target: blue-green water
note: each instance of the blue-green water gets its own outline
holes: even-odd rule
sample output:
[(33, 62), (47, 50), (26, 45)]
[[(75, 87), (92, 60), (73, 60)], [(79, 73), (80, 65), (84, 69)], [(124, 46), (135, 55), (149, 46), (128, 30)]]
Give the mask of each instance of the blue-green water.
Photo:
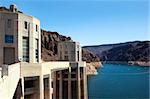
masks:
[(98, 69), (98, 75), (94, 76), (90, 76), (88, 79), (88, 89), (89, 99), (150, 99), (149, 96), (149, 76), (150, 74), (149, 67), (135, 66), (124, 65), (108, 64), (104, 64), (103, 67)]

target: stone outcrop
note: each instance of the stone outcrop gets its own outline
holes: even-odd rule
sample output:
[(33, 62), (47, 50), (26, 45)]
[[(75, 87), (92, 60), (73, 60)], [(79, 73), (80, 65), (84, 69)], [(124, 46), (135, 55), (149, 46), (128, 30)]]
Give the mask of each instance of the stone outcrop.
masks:
[(57, 49), (58, 45), (57, 47), (58, 42), (63, 41), (61, 42), (66, 41), (70, 41), (71, 39), (72, 38), (61, 35), (60, 34), (56, 32), (52, 32), (43, 30), (41, 30), (41, 40), (42, 54), (42, 60), (45, 61), (54, 61), (58, 60), (57, 51)]
[(89, 62), (91, 63), (86, 63), (87, 69), (87, 74), (90, 75), (96, 75), (97, 73), (97, 68), (101, 67), (102, 66), (101, 62)]
[(97, 73), (97, 67), (98, 69), (101, 65), (102, 67), (102, 65), (99, 58), (94, 54), (90, 51), (86, 49), (82, 48), (82, 60), (85, 61), (86, 61), (87, 67), (87, 74), (90, 75), (96, 75)]
[(82, 48), (82, 60), (88, 62), (86, 63), (95, 62), (99, 62), (100, 60), (97, 56), (87, 49)]

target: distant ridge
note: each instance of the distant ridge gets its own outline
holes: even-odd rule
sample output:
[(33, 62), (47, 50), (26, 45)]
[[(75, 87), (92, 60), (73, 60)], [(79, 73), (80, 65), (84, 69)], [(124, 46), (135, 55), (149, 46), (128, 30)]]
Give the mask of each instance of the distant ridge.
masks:
[(136, 40), (138, 41), (130, 41), (117, 43), (107, 44), (95, 45), (87, 45), (83, 46), (83, 48), (92, 47), (107, 46), (113, 46), (111, 45), (115, 46), (114, 45), (126, 44), (129, 43), (127, 44), (132, 43), (134, 42), (134, 43), (138, 42), (136, 43), (141, 42), (150, 42), (150, 41), (146, 40), (144, 41), (140, 41)]
[(137, 61), (140, 62), (149, 62), (150, 60), (150, 41), (146, 40), (148, 41), (132, 41), (123, 43), (109, 44), (98, 45), (90, 46), (83, 46), (83, 49), (87, 49), (94, 53), (96, 55), (103, 61), (114, 63), (120, 62), (124, 63), (128, 63), (132, 61), (133, 62)]

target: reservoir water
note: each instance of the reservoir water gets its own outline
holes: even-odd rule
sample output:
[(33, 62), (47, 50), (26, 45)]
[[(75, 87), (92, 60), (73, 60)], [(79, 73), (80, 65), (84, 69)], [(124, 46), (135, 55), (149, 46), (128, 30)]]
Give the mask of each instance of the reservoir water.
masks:
[(89, 99), (150, 99), (149, 96), (149, 77), (150, 73), (149, 69), (150, 67), (134, 66), (124, 65), (108, 64), (104, 64), (103, 67), (98, 69), (98, 75), (88, 77), (88, 94)]

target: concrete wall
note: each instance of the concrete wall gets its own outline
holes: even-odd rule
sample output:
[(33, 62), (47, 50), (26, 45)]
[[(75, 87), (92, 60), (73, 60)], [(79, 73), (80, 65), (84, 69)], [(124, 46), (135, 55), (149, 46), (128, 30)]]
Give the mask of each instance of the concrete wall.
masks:
[(68, 68), (70, 66), (69, 62), (60, 62), (62, 61), (58, 62), (54, 61), (56, 62), (48, 62), (42, 63), (42, 73), (43, 75), (51, 73), (49, 72), (51, 71), (56, 71)]
[[(82, 61), (82, 50), (80, 44), (77, 42), (68, 41), (64, 42), (59, 42), (58, 45), (58, 54), (59, 60), (72, 61), (76, 62), (81, 61)], [(65, 56), (68, 56), (68, 59), (65, 59)], [(78, 55), (79, 52), (79, 57)]]
[(28, 77), (37, 76), (49, 74), (51, 73), (51, 71), (59, 70), (67, 68), (70, 66), (69, 62), (46, 62), (42, 63), (21, 63), (21, 77)]
[[(18, 53), (17, 53), (18, 51), (18, 46), (17, 48), (18, 44), (17, 46), (18, 41), (17, 36), (18, 38), (17, 30), (18, 28), (16, 27), (18, 22), (17, 21), (18, 15), (15, 13), (10, 13), (6, 12), (6, 13), (0, 11), (0, 47), (1, 45), (0, 50), (0, 65), (4, 64), (3, 63), (4, 57), (4, 47), (10, 48), (14, 48), (15, 49), (15, 53), (16, 57), (15, 56), (15, 61), (18, 61), (18, 57), (17, 59)], [(12, 35), (13, 37), (13, 43), (5, 43), (5, 35)], [(9, 18), (11, 21), (10, 28), (8, 28), (7, 22)]]
[[(68, 62), (47, 62), (43, 63), (20, 63), (12, 65), (9, 66), (8, 71), (8, 76), (4, 76), (4, 77), (0, 79), (0, 97), (6, 97), (6, 99), (11, 99), (13, 96), (17, 86), (19, 79), (22, 78), (22, 88), (24, 92), (24, 83), (25, 79), (23, 78), (30, 77), (35, 77), (35, 76), (39, 77), (39, 96), (42, 98), (39, 99), (43, 99), (42, 97), (44, 97), (44, 88), (43, 90), (44, 84), (44, 75), (50, 75), (53, 73), (51, 72), (59, 71), (67, 69), (71, 67), (80, 68), (79, 64), (82, 65), (81, 67), (85, 67), (85, 62), (75, 63), (77, 62), (72, 63)], [(49, 85), (50, 93), (51, 95), (53, 91), (50, 85)], [(72, 78), (68, 78), (68, 80), (69, 82), (73, 79)], [(51, 82), (52, 82), (52, 79), (48, 80)], [(85, 76), (86, 78), (86, 74), (82, 74)], [(77, 74), (80, 75), (80, 72)], [(81, 86), (77, 86), (78, 88)], [(86, 86), (86, 82), (85, 85), (83, 86)], [(38, 85), (38, 84), (36, 85), (37, 87)], [(85, 92), (87, 91), (86, 89)], [(83, 98), (86, 99), (88, 98)], [(51, 97), (50, 95), (49, 97)], [(69, 80), (70, 79), (70, 81)]]
[[(38, 62), (41, 62), (41, 36), (40, 25), (40, 21), (37, 19), (33, 17), (26, 15), (22, 13), (17, 12), (1, 11), (0, 12), (0, 47), (1, 45), (0, 50), (0, 67), (4, 62), (3, 63), (4, 58), (4, 54), (3, 56), (4, 51), (4, 47), (10, 48), (14, 48), (15, 50), (15, 61), (12, 63), (15, 63), (19, 61), (22, 61), (22, 56), (23, 50), (22, 45), (23, 45), (22, 41), (23, 37), (29, 37), (29, 62), (32, 63), (37, 63), (36, 58), (36, 54), (35, 50), (36, 44), (36, 38), (38, 41)], [(5, 40), (5, 35), (12, 35), (13, 37), (13, 43), (6, 43)], [(25, 29), (24, 27), (24, 23), (25, 21), (28, 22), (28, 29)], [(9, 28), (8, 26), (8, 20), (11, 20)], [(38, 27), (38, 31), (36, 31), (36, 24)]]
[(26, 77), (39, 76), (41, 75), (41, 64), (37, 63), (21, 63), (21, 77)]
[[(24, 37), (29, 37), (29, 62), (32, 63), (36, 63), (35, 50), (36, 50), (35, 48), (36, 44), (34, 43), (36, 43), (36, 39), (38, 39), (38, 51), (39, 49), (38, 53), (39, 57), (38, 56), (39, 63), (41, 60), (41, 37), (40, 33), (41, 35), (40, 30), (40, 21), (37, 19), (33, 17), (29, 16), (19, 13), (18, 16), (18, 39), (19, 41), (18, 43), (19, 47), (18, 45), (19, 52), (18, 50), (19, 56), (18, 56), (22, 61), (22, 52), (23, 54), (22, 50), (23, 52), (22, 43), (23, 42), (22, 39)], [(26, 29), (25, 30), (24, 25), (25, 20), (28, 24), (28, 29)], [(36, 25), (38, 25), (38, 32), (36, 32)]]
[[(33, 97), (28, 99), (36, 99), (41, 98), (39, 99), (44, 99), (44, 91), (45, 93), (44, 86), (44, 77), (45, 75), (49, 75), (49, 79), (50, 77), (49, 82), (50, 82), (49, 89), (50, 89), (49, 92), (50, 95), (48, 96), (51, 97), (52, 97), (52, 93), (53, 91), (51, 87), (51, 83), (52, 81), (51, 76), (50, 76), (52, 72), (58, 70), (56, 71), (62, 70), (68, 68), (69, 68), (70, 65), (69, 62), (47, 62), (43, 63), (20, 63), (21, 65), (21, 76), (23, 83), (22, 81), (22, 86), (24, 90), (24, 80), (25, 82), (24, 78), (27, 77), (33, 77), (37, 76), (39, 77), (39, 95), (40, 97), (33, 98), (34, 95), (30, 96)], [(37, 87), (38, 85), (38, 84), (36, 85)], [(24, 96), (24, 91), (23, 94)], [(24, 97), (26, 97), (25, 95)], [(48, 97), (47, 95), (46, 97)], [(48, 98), (50, 99), (52, 98)]]
[(14, 65), (9, 65), (8, 70), (8, 76), (5, 76), (1, 78), (0, 76), (0, 97), (4, 99), (12, 99), (16, 89), (20, 76), (20, 64), (12, 64)]

